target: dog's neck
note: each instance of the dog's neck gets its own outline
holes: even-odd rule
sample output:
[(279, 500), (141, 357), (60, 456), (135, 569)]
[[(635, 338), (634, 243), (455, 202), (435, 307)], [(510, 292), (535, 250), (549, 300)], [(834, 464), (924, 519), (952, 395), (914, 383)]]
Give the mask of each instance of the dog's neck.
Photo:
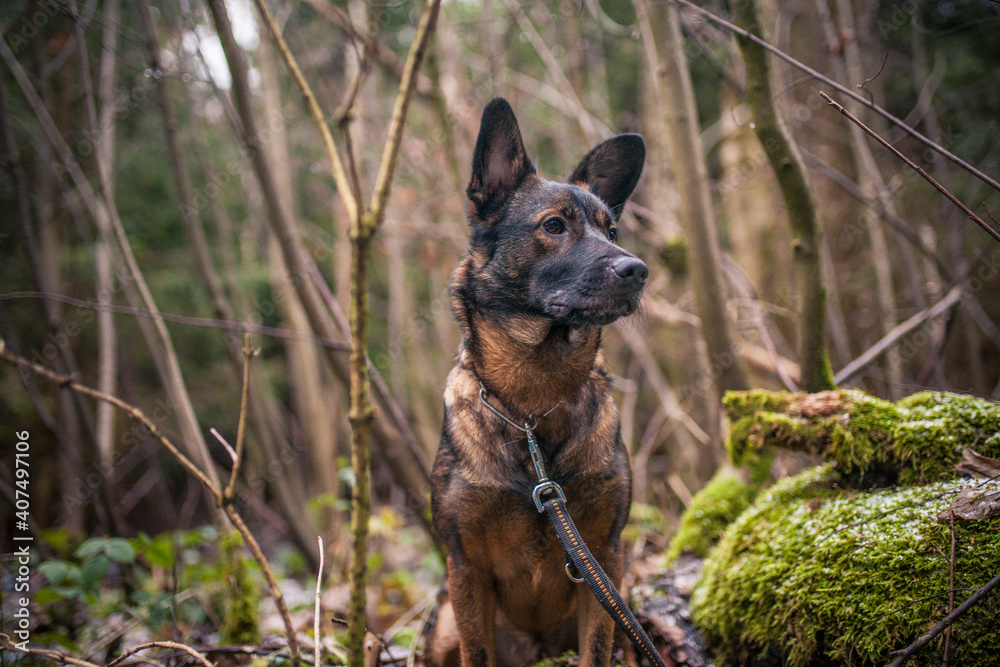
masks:
[(557, 325), (545, 318), (531, 316), (497, 317), (488, 312), (467, 313), (462, 363), (477, 375), (489, 393), (496, 397), (515, 419), (552, 415), (539, 423), (540, 430), (550, 430), (543, 421), (560, 422), (572, 408), (595, 366), (604, 367), (600, 349), (601, 329), (597, 326), (573, 329)]

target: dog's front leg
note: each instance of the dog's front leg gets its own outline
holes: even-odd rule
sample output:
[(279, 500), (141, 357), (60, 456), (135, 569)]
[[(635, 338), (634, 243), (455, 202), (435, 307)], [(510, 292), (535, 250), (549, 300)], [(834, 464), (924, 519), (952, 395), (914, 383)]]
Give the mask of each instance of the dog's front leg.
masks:
[[(576, 591), (579, 612), (578, 617), (578, 637), (580, 653), (580, 667), (606, 667), (610, 664), (614, 632), (614, 622), (607, 612), (600, 604), (587, 584), (579, 584)], [(620, 586), (622, 580), (624, 560), (621, 545), (616, 548), (603, 549), (603, 557), (596, 556), (611, 580)]]
[(449, 590), (458, 629), (461, 663), (463, 667), (495, 667), (495, 635), (496, 601), (494, 590), (487, 575), (480, 572), (462, 558), (450, 555), (447, 562)]

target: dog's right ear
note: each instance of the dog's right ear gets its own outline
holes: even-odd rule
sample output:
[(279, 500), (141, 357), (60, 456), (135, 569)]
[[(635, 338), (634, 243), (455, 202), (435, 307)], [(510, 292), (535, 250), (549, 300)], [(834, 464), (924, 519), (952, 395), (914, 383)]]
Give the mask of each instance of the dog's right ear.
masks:
[(485, 107), (473, 157), (471, 178), (467, 190), (468, 199), (475, 204), (478, 216), (482, 218), (492, 208), (503, 204), (526, 176), (536, 173), (536, 167), (526, 153), (520, 131), (512, 109), (504, 98), (496, 98)]

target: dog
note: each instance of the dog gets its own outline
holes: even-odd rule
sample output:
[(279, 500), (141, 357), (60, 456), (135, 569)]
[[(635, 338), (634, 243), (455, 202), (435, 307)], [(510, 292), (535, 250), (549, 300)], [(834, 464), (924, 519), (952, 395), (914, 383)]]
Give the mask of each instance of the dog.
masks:
[(532, 501), (532, 490), (537, 481), (524, 433), (507, 422), (483, 402), (520, 424), (531, 423), (550, 478), (563, 486), (571, 515), (593, 553), (613, 581), (620, 587), (624, 568), (621, 535), (631, 504), (631, 469), (600, 345), (602, 327), (637, 310), (648, 269), (640, 259), (616, 245), (618, 216), (641, 175), (646, 145), (638, 134), (622, 134), (597, 145), (582, 159), (566, 184), (542, 179), (526, 152), (516, 117), (506, 100), (498, 97), (485, 107), (473, 157), (467, 207), (471, 230), (470, 249), (451, 277), (452, 306), (464, 336), (457, 363), (446, 381), (443, 434), (432, 472), (432, 521), (447, 555), (446, 589), (427, 652), (431, 664), (473, 666), (516, 665), (577, 649), (582, 667), (609, 665), (615, 625), (586, 585), (570, 581), (564, 553), (551, 527)]

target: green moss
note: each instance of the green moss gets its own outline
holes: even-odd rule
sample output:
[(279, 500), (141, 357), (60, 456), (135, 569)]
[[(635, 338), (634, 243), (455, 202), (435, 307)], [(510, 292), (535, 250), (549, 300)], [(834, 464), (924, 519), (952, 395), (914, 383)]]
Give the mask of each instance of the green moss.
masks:
[(573, 651), (568, 651), (560, 656), (554, 657), (549, 657), (535, 663), (534, 667), (577, 667), (579, 664), (579, 656)]
[(722, 401), (726, 413), (730, 420), (734, 422), (742, 418), (752, 416), (759, 412), (781, 412), (793, 402), (797, 394), (785, 391), (776, 392), (760, 389), (744, 391), (730, 391), (725, 394)]
[(873, 470), (890, 472), (886, 479), (908, 484), (939, 480), (955, 475), (954, 467), (964, 447), (972, 447), (983, 455), (1000, 456), (1000, 405), (979, 398), (943, 392), (922, 392), (894, 404), (855, 390), (844, 390), (807, 394), (755, 390), (746, 392), (730, 392), (723, 398), (726, 411), (732, 423), (726, 449), (736, 465), (749, 464), (770, 447), (777, 446), (818, 454), (835, 463), (839, 470), (858, 479)]
[(1000, 405), (977, 397), (943, 392), (926, 391), (912, 395), (897, 404), (907, 417), (894, 428), (893, 438), (894, 454), (897, 460), (907, 464), (900, 480), (905, 483), (918, 483), (940, 479), (954, 474), (954, 466), (960, 460), (962, 448), (969, 447), (986, 456), (1000, 459)]
[(680, 525), (667, 550), (666, 557), (667, 562), (672, 562), (686, 550), (698, 557), (705, 557), (723, 533), (726, 527), (740, 515), (751, 503), (755, 494), (755, 489), (745, 483), (733, 470), (721, 470), (694, 497), (691, 504), (683, 514)]
[(223, 626), (220, 631), (220, 640), (224, 645), (251, 644), (259, 643), (261, 637), (258, 625), (259, 611), (259, 594), (257, 585), (249, 571), (250, 562), (242, 553), (243, 540), (238, 532), (233, 531), (222, 536), (220, 540), (220, 550), (224, 565), (224, 576), (229, 585), (229, 594), (225, 600)]
[[(906, 646), (947, 613), (947, 601), (950, 535), (948, 524), (936, 520), (937, 514), (948, 506), (951, 496), (969, 483), (957, 480), (890, 490), (845, 493), (833, 484), (840, 481), (832, 463), (782, 481), (766, 491), (733, 523), (707, 561), (692, 601), (695, 621), (718, 648), (720, 665), (743, 665), (770, 652), (792, 667), (831, 660), (837, 664), (885, 664), (891, 651)], [(956, 588), (978, 588), (995, 574), (995, 568), (983, 564), (1000, 562), (1000, 520), (956, 523)], [(954, 625), (951, 647), (961, 647), (962, 665), (993, 665), (1000, 646), (1000, 598), (992, 595)], [(940, 664), (943, 649), (939, 641), (926, 648), (912, 665)], [(956, 596), (959, 601), (969, 594), (963, 591)]]

